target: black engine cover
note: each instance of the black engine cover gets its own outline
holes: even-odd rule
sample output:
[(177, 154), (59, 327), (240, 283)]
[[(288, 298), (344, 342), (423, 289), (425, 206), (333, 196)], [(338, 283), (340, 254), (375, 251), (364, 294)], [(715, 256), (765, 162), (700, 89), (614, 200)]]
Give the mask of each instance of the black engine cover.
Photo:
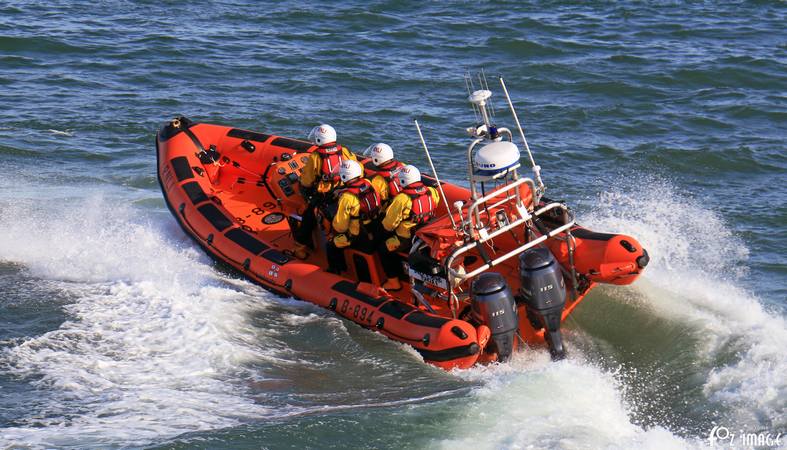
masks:
[(513, 295), (504, 278), (499, 273), (489, 272), (480, 275), (471, 282), (472, 310), (472, 316), (475, 321), (490, 327), (493, 343), (496, 347), (499, 361), (507, 361), (513, 352), (515, 335), (518, 325), (518, 321), (516, 303)]
[(533, 248), (522, 253), (519, 258), (520, 266), (521, 294), (525, 302), (529, 317), (536, 327), (545, 329), (545, 336), (553, 359), (561, 359), (565, 356), (560, 329), (561, 317), (566, 301), (566, 292), (564, 279), (559, 264), (550, 251), (545, 248)]

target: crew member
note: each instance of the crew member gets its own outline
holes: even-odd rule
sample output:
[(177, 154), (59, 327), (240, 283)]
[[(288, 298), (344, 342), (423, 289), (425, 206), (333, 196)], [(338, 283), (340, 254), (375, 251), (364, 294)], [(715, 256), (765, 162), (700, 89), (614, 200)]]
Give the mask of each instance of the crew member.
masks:
[(367, 152), (371, 158), (365, 165), (365, 176), (370, 180), (380, 195), (381, 202), (383, 206), (387, 206), (388, 202), (402, 190), (399, 184), (396, 174), (404, 165), (394, 159), (394, 154), (392, 149), (388, 144), (382, 143), (377, 143), (371, 147)]
[(438, 192), (435, 188), (425, 186), (421, 181), (420, 171), (414, 166), (406, 165), (398, 173), (398, 178), (402, 191), (394, 197), (387, 209), (382, 224), (384, 230), (391, 235), (380, 247), (382, 264), (386, 274), (387, 279), (382, 288), (394, 291), (402, 288), (398, 277), (403, 275), (400, 259), (395, 253), (409, 250), (412, 242), (412, 236), (419, 227), (425, 224), (434, 216), (436, 208), (440, 200)]
[(331, 222), (331, 228), (333, 236), (327, 247), (327, 254), (329, 265), (328, 272), (339, 274), (347, 269), (343, 249), (351, 245), (369, 253), (373, 249), (367, 227), (371, 221), (378, 214), (380, 207), (380, 197), (373, 185), (367, 179), (363, 178), (363, 169), (357, 161), (351, 160), (344, 160), (341, 165), (338, 172), (343, 186), (340, 190), (337, 211)]
[(312, 232), (316, 224), (315, 207), (325, 207), (331, 198), (332, 191), (339, 184), (338, 168), (344, 160), (356, 160), (355, 155), (346, 148), (336, 143), (337, 137), (335, 129), (326, 123), (314, 128), (309, 135), (312, 142), (318, 146), (310, 155), (302, 170), (299, 182), (301, 192), (306, 202), (306, 207), (303, 213), (301, 224), (294, 234), (296, 244), (294, 253), (297, 258), (303, 259), (308, 256), (307, 248), (313, 248), (312, 237)]

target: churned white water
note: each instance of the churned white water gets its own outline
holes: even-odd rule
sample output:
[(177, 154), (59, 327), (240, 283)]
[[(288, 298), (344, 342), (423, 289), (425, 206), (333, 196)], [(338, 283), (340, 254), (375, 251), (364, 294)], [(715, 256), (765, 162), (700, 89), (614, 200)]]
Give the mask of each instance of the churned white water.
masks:
[(698, 447), (699, 442), (683, 440), (660, 426), (646, 429), (632, 423), (629, 410), (620, 392), (627, 387), (616, 374), (599, 368), (574, 351), (571, 357), (559, 362), (552, 362), (547, 352), (531, 350), (514, 356), (508, 364), (474, 368), (457, 374), (461, 377), (480, 382), (483, 386), (473, 391), (473, 398), (454, 425), (455, 437), (441, 442), (439, 446), (445, 448), (474, 448), (485, 449), (560, 448), (571, 449), (618, 448), (673, 449)]
[[(698, 370), (705, 379), (702, 390), (709, 408), (717, 407), (724, 413), (720, 422), (734, 430), (777, 432), (785, 427), (787, 396), (787, 358), (783, 350), (787, 345), (787, 330), (780, 314), (769, 313), (758, 298), (742, 286), (741, 277), (745, 275), (748, 250), (729, 230), (720, 216), (696, 202), (678, 195), (667, 181), (653, 179), (646, 191), (630, 192), (620, 189), (601, 194), (589, 212), (579, 218), (590, 229), (629, 234), (636, 237), (650, 253), (651, 261), (643, 276), (632, 286), (606, 288), (616, 301), (634, 302), (640, 308), (690, 327), (701, 343), (697, 356)], [(571, 347), (569, 359), (553, 364), (545, 351), (529, 351), (515, 355), (510, 363), (455, 372), (457, 376), (482, 383), (454, 425), (455, 438), (439, 441), (438, 446), (445, 448), (623, 448), (669, 449), (674, 448), (708, 448), (707, 436), (684, 438), (661, 426), (643, 427), (633, 420), (638, 404), (628, 404), (624, 397), (629, 381), (623, 373), (605, 369), (593, 362), (593, 356)], [(647, 402), (648, 398), (637, 398), (635, 402)], [(723, 359), (731, 352), (732, 360)]]
[(67, 319), (58, 329), (24, 340), (0, 352), (0, 367), (15, 376), (27, 378), (44, 392), (43, 399), (18, 426), (0, 429), (0, 442), (32, 444), (38, 446), (102, 446), (114, 443), (139, 444), (189, 431), (226, 427), (270, 412), (244, 395), (244, 385), (238, 382), (246, 362), (271, 356), (264, 346), (257, 345), (258, 331), (248, 323), (247, 313), (259, 307), (260, 290), (241, 283), (238, 288), (223, 280), (207, 263), (207, 258), (181, 235), (175, 240), (167, 236), (171, 228), (136, 220), (136, 212), (99, 196), (64, 207), (51, 203), (5, 203), (0, 211), (0, 223), (5, 231), (0, 237), (0, 259), (23, 264), (34, 276), (59, 281), (58, 288), (75, 295), (76, 302), (65, 306)]
[[(392, 408), (412, 402), (439, 401), (447, 392), (369, 403), (280, 407), (260, 398), (250, 386), (266, 377), (254, 363), (269, 361), (308, 366), (311, 358), (291, 351), (275, 338), (285, 329), (261, 328), (251, 318), (265, 311), (273, 297), (252, 284), (222, 275), (167, 215), (146, 215), (98, 195), (63, 205), (56, 201), (6, 201), (0, 210), (0, 260), (14, 262), (77, 300), (64, 306), (67, 320), (58, 328), (38, 336), (16, 340), (0, 350), (0, 369), (33, 384), (40, 392), (28, 414), (0, 432), (0, 443), (42, 447), (63, 446), (94, 447), (142, 445), (190, 432), (226, 428), (267, 418), (284, 418), (373, 407)], [(751, 431), (777, 429), (784, 426), (786, 332), (783, 317), (769, 313), (756, 296), (741, 286), (747, 251), (718, 215), (674, 193), (668, 183), (660, 182), (645, 193), (604, 193), (582, 222), (594, 230), (631, 233), (649, 250), (652, 260), (643, 277), (632, 286), (607, 289), (616, 301), (633, 301), (640, 308), (690, 327), (701, 339), (696, 360), (705, 379), (702, 390), (708, 404), (723, 407), (725, 421)], [(554, 364), (542, 349), (517, 354), (510, 363), (453, 372), (454, 376), (473, 385), (459, 413), (445, 426), (448, 434), (433, 441), (433, 446), (449, 448), (692, 448), (707, 445), (705, 439), (678, 437), (669, 427), (640, 425), (634, 416), (637, 406), (626, 401), (627, 377), (594, 362), (594, 354), (573, 348), (568, 359)], [(335, 317), (295, 308), (277, 312), (283, 328), (319, 323), (342, 328), (341, 339), (353, 339)], [(290, 306), (293, 302), (276, 300), (277, 306)], [(402, 353), (414, 351), (401, 345)]]
[(622, 232), (635, 236), (650, 251), (651, 262), (641, 279), (630, 287), (652, 312), (685, 323), (702, 344), (697, 355), (698, 363), (708, 369), (702, 391), (709, 402), (725, 410), (724, 424), (753, 431), (778, 431), (787, 428), (787, 352), (787, 325), (782, 315), (768, 310), (763, 301), (747, 289), (743, 278), (747, 273), (748, 251), (741, 240), (733, 234), (721, 215), (678, 193), (664, 180), (648, 179), (647, 188), (636, 192), (614, 191), (602, 194), (586, 220), (591, 228)]

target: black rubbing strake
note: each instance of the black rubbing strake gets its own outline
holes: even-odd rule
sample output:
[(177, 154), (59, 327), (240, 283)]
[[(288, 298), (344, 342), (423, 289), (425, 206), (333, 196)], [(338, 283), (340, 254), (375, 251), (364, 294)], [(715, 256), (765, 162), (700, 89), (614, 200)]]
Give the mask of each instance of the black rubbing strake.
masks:
[(380, 312), (384, 313), (393, 317), (397, 319), (401, 319), (404, 315), (414, 310), (415, 308), (397, 301), (392, 301), (384, 305), (380, 308)]
[(372, 306), (376, 307), (387, 300), (384, 298), (375, 298), (358, 291), (357, 290), (355, 284), (346, 280), (335, 283), (332, 288), (334, 291), (342, 293)]
[(182, 156), (180, 157), (173, 158), (170, 162), (174, 170), (177, 180), (181, 181), (195, 177), (190, 167), (187, 157)]
[(620, 245), (629, 252), (631, 253), (635, 253), (637, 251), (635, 247), (628, 241), (624, 239), (620, 241)]
[(476, 342), (467, 345), (436, 351), (420, 349), (416, 348), (416, 349), (426, 361), (433, 361), (440, 362), (452, 360), (477, 354), (481, 350)]
[(572, 230), (571, 229), (571, 234), (575, 237), (583, 239), (604, 241), (608, 241), (618, 235), (612, 234), (595, 232), (582, 228), (577, 228)]
[(193, 204), (197, 204), (209, 200), (207, 196), (203, 190), (198, 182), (194, 181), (183, 185), (183, 189), (191, 200)]
[(274, 139), (271, 144), (281, 147), (293, 149), (297, 151), (304, 152), (314, 146), (311, 142), (292, 139), (284, 137), (279, 137)]
[(444, 318), (426, 314), (420, 311), (416, 311), (408, 315), (405, 319), (406, 321), (414, 324), (432, 328), (441, 328), (449, 319)]
[(283, 253), (272, 249), (260, 255), (263, 257), (277, 264), (282, 265), (286, 264), (291, 259)]
[(256, 150), (256, 146), (250, 141), (249, 140), (245, 140), (239, 145), (243, 148), (250, 153), (252, 153)]
[(263, 142), (267, 140), (271, 135), (251, 131), (239, 129), (233, 129), (228, 132), (227, 136), (230, 137), (237, 138), (254, 141)]
[(240, 228), (236, 228), (227, 232), (225, 236), (237, 244), (255, 255), (257, 255), (270, 247), (258, 240)]
[(451, 328), (451, 332), (462, 340), (467, 339), (468, 336), (467, 333), (458, 326), (454, 326)]
[(232, 221), (228, 218), (212, 203), (208, 203), (198, 207), (199, 212), (219, 231), (222, 231), (232, 225)]

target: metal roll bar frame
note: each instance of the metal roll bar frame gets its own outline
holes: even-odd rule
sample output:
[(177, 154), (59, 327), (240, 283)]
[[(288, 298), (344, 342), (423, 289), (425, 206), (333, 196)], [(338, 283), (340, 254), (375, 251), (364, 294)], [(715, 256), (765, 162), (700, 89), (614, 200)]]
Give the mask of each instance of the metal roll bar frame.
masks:
[[(550, 238), (567, 231), (575, 225), (574, 217), (570, 210), (562, 203), (553, 202), (524, 217), (518, 219), (479, 239), (475, 239), (452, 252), (446, 261), (446, 271), (449, 290), (453, 291), (455, 287), (489, 269), (540, 244)], [(552, 230), (543, 235), (496, 258), (488, 260), (481, 266), (468, 273), (461, 274), (452, 269), (453, 262), (460, 256), (481, 245), (491, 239), (551, 210), (557, 208), (563, 210), (566, 221), (563, 225)], [(522, 179), (528, 181), (531, 186), (535, 184), (532, 179)]]

